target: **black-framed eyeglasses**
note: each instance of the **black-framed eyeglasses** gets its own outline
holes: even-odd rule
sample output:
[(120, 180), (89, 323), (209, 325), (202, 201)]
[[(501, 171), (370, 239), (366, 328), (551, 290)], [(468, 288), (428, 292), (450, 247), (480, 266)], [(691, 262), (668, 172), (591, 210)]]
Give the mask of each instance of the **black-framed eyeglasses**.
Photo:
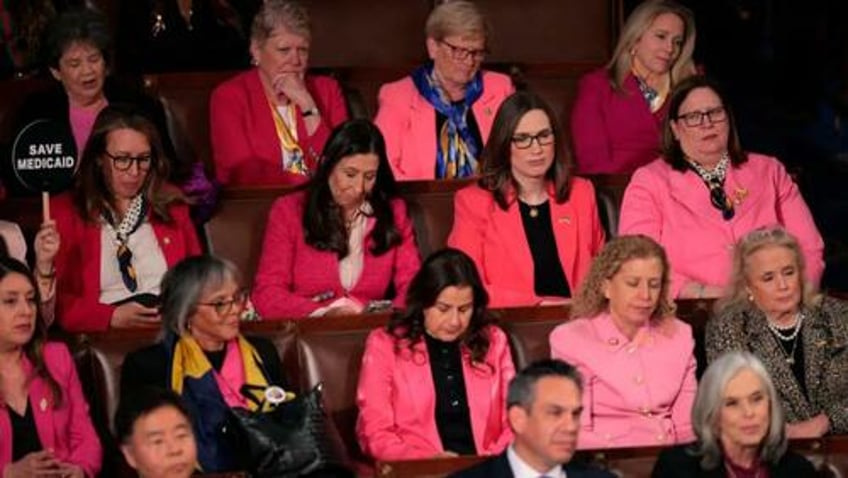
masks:
[(534, 140), (541, 146), (546, 146), (551, 144), (554, 142), (555, 138), (554, 132), (550, 129), (545, 129), (534, 135), (526, 134), (519, 134), (512, 137), (511, 140), (517, 149), (527, 149), (531, 147)]
[(488, 53), (486, 49), (469, 49), (454, 45), (444, 40), (439, 40), (439, 43), (446, 45), (449, 49), (452, 58), (457, 61), (465, 61), (470, 57), (475, 61), (482, 61)]
[(249, 290), (239, 290), (231, 299), (220, 299), (210, 302), (198, 302), (197, 305), (202, 306), (208, 306), (213, 307), (216, 313), (220, 316), (224, 316), (230, 314), (235, 306), (237, 311), (240, 312), (245, 308), (249, 297)]
[(727, 111), (722, 105), (705, 111), (695, 111), (678, 115), (676, 119), (678, 120), (682, 120), (687, 127), (696, 127), (700, 126), (704, 123), (704, 119), (707, 118), (711, 124), (723, 122), (727, 120)]
[(139, 171), (145, 171), (149, 170), (153, 160), (152, 154), (141, 155), (137, 156), (123, 155), (113, 155), (107, 151), (104, 151), (104, 155), (111, 159), (116, 170), (121, 171), (128, 171), (132, 166), (134, 161), (137, 165)]

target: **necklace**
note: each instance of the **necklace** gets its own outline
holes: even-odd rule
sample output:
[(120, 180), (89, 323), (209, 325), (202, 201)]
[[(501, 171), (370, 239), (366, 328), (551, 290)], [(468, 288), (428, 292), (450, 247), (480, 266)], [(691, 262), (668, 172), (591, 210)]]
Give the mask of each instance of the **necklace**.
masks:
[[(786, 331), (791, 328), (784, 328), (782, 329), (766, 319), (767, 325), (769, 329), (773, 334), (775, 338), (779, 341), (777, 345), (787, 364), (791, 366), (795, 365), (795, 352), (796, 354), (799, 333), (802, 327), (804, 319), (804, 315), (800, 312), (797, 313), (795, 325), (791, 327), (792, 331), (785, 335)], [(787, 353), (782, 343), (780, 342), (791, 342), (792, 342), (791, 352)]]

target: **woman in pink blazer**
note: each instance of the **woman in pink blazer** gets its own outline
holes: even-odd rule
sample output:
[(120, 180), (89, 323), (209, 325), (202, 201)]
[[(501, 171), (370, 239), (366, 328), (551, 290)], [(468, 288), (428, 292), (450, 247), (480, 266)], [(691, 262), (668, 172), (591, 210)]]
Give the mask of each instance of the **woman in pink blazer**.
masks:
[(671, 0), (650, 0), (639, 5), (627, 19), (612, 58), (606, 66), (584, 76), (579, 83), (571, 118), (571, 128), (578, 170), (582, 174), (627, 174), (655, 159), (658, 153), (662, 120), (666, 115), (668, 104), (666, 100), (674, 84), (695, 72), (692, 56), (695, 44), (695, 22), (692, 12), (687, 8)]
[(70, 353), (62, 343), (47, 342), (46, 333), (47, 327), (38, 312), (38, 295), (34, 279), (25, 265), (14, 259), (2, 258), (0, 262), (0, 295), (3, 299), (3, 307), (0, 311), (0, 428), (0, 473), (3, 477), (16, 478), (39, 476), (57, 476), (77, 478), (95, 477), (101, 468), (102, 449), (89, 415), (88, 406)]
[(417, 69), (409, 76), (395, 82), (384, 85), (379, 92), (379, 105), (375, 120), (386, 138), (388, 157), (395, 176), (398, 180), (418, 180), (459, 178), (477, 174), (479, 155), (489, 135), (495, 114), (503, 100), (514, 91), (510, 78), (498, 73), (481, 71), (480, 66), (485, 56), (488, 32), (485, 18), (477, 6), (469, 1), (443, 2), (433, 10), (426, 23), (426, 45), (431, 62)]
[(253, 22), (250, 51), (256, 68), (238, 75), (218, 86), (212, 95), (210, 103), (210, 134), (217, 179), (224, 185), (251, 185), (264, 184), (285, 185), (305, 182), (318, 163), (322, 149), (332, 129), (349, 117), (339, 84), (331, 78), (306, 75), (311, 36), (308, 14), (304, 8), (295, 2), (264, 2)]
[(730, 278), (733, 245), (750, 231), (763, 226), (781, 225), (798, 239), (804, 254), (809, 280), (817, 286), (823, 271), (823, 242), (808, 208), (796, 185), (776, 158), (742, 152), (737, 135), (733, 116), (719, 88), (710, 79), (694, 75), (680, 83), (672, 94), (663, 137), (664, 156), (637, 170), (625, 192), (620, 219), (620, 234), (644, 234), (656, 240), (665, 247), (672, 266), (671, 293), (673, 297), (718, 297)]
[(694, 440), (690, 416), (696, 391), (694, 343), (690, 326), (673, 317), (673, 305), (668, 298), (669, 266), (662, 247), (646, 236), (619, 236), (608, 243), (595, 261), (572, 307), (572, 320), (557, 327), (550, 336), (552, 356), (576, 365), (584, 381), (583, 406), (578, 444), (581, 449), (670, 445)]
[(390, 306), (386, 295), (390, 285), (394, 285), (396, 305), (402, 305), (407, 286), (420, 265), (413, 229), (403, 201), (395, 196), (395, 183), (386, 159), (384, 142), (377, 127), (365, 120), (353, 120), (338, 126), (328, 141), (319, 168), (305, 190), (295, 192), (277, 200), (270, 212), (254, 287), (253, 302), (258, 312), (268, 318), (290, 318), (311, 316), (353, 314), (374, 311)]
[(367, 339), (357, 390), (358, 417), (356, 427), (356, 435), (365, 454), (377, 460), (400, 460), (462, 455), (491, 455), (501, 453), (511, 441), (512, 434), (507, 422), (506, 407), (507, 386), (515, 373), (506, 336), (489, 318), (486, 311), (488, 297), (473, 263), (466, 255), (456, 249), (445, 249), (429, 257), (413, 280), (407, 294), (407, 309), (394, 315), (386, 328), (373, 330)]
[(593, 187), (589, 181), (571, 176), (563, 145), (564, 141), (552, 110), (540, 97), (528, 92), (518, 92), (509, 97), (502, 106), (495, 120), (491, 140), (485, 149), (482, 176), (479, 182), (458, 192), (455, 197), (455, 219), (448, 241), (450, 246), (463, 250), (474, 260), (495, 307), (532, 305), (560, 302), (567, 298), (587, 273), (592, 259), (603, 245), (604, 236), (597, 209)]

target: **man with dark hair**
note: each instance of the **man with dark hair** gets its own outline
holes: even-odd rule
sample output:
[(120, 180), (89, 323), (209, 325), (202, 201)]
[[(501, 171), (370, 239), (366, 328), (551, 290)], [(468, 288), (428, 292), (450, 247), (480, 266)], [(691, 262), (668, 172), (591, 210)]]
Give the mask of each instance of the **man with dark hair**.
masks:
[(515, 436), (512, 445), (503, 453), (466, 470), (454, 474), (452, 478), (613, 478), (612, 474), (582, 466), (568, 463), (575, 451), (582, 410), (582, 381), (576, 369), (568, 363), (554, 359), (534, 362), (516, 375), (510, 383), (507, 397), (508, 419)]

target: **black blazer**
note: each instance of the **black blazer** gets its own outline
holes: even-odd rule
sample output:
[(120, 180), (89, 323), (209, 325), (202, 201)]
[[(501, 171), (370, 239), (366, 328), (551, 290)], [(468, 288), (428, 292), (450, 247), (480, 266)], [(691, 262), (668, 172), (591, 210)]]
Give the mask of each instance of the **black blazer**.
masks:
[[(449, 478), (513, 478), (513, 474), (505, 451), (499, 455), (488, 459), (470, 468), (449, 475)], [(614, 478), (616, 476), (606, 471), (600, 470), (577, 464), (570, 463), (563, 466), (568, 478)]]
[[(702, 469), (700, 465), (700, 457), (694, 456), (689, 452), (691, 445), (679, 445), (662, 451), (659, 456), (652, 472), (652, 478), (724, 478), (728, 477), (725, 466), (720, 466), (715, 469), (709, 470)], [(815, 468), (807, 459), (788, 450), (777, 464), (769, 467), (769, 477), (774, 478), (804, 478), (817, 476)]]

